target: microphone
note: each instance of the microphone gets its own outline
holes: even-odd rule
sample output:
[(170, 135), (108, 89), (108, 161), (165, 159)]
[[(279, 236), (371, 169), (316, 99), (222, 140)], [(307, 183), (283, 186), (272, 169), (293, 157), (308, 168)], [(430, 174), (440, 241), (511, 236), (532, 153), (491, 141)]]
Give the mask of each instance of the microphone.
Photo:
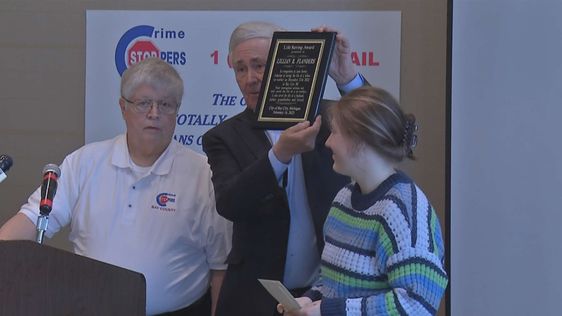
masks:
[(47, 230), (49, 215), (52, 209), (53, 200), (56, 193), (57, 187), (57, 182), (59, 175), (60, 177), (61, 172), (58, 166), (54, 164), (47, 164), (43, 169), (43, 181), (41, 187), (41, 197), (39, 205), (40, 214), (37, 220), (36, 227), (37, 233), (36, 237), (36, 241), (40, 244), (42, 244), (44, 234)]
[(6, 179), (7, 177), (6, 173), (11, 167), (13, 163), (12, 159), (10, 156), (6, 155), (0, 155), (0, 183)]
[(43, 169), (43, 180), (41, 188), (41, 198), (39, 206), (40, 211), (41, 215), (46, 215), (48, 216), (52, 209), (52, 205), (54, 197), (56, 193), (57, 187), (57, 181), (60, 174), (60, 170), (58, 166), (54, 164), (47, 164)]

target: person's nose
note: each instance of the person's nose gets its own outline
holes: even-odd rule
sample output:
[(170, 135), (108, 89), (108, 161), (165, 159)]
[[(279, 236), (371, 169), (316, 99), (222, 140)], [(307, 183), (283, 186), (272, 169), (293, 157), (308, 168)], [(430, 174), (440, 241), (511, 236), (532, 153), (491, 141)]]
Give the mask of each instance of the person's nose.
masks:
[(325, 142), (325, 146), (329, 148), (329, 149), (333, 149), (331, 147), (332, 138), (332, 134), (330, 133), (329, 137), (327, 138)]
[(150, 108), (148, 112), (147, 113), (148, 117), (153, 118), (158, 118), (160, 115), (160, 108), (158, 102), (154, 100), (152, 103)]
[(262, 78), (263, 74), (258, 71), (254, 69), (251, 68), (248, 70), (247, 83), (251, 85), (252, 84), (260, 83)]

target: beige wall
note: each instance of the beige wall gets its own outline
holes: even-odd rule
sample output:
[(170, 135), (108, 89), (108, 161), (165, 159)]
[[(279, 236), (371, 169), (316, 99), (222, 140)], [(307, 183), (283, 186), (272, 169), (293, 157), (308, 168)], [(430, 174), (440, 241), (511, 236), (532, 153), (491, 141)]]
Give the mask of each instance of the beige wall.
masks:
[[(49, 162), (60, 163), (67, 154), (83, 145), (84, 133), (85, 65), (85, 13), (86, 9), (176, 10), (402, 10), (401, 102), (404, 108), (416, 115), (420, 124), (420, 140), (416, 153), (418, 160), (404, 167), (425, 191), (438, 211), (444, 230), (446, 158), (446, 133), (445, 129), (447, 4), (447, 0), (389, 0), (385, 1), (355, 0), (306, 1), (300, 0), (240, 1), (156, 1), (140, 0), (136, 1), (14, 0), (1, 0), (0, 7), (0, 152), (11, 155), (15, 161), (7, 180), (0, 184), (0, 222), (2, 223), (15, 213), (31, 192), (39, 185), (42, 167)], [(47, 243), (58, 247), (70, 249), (64, 233)]]

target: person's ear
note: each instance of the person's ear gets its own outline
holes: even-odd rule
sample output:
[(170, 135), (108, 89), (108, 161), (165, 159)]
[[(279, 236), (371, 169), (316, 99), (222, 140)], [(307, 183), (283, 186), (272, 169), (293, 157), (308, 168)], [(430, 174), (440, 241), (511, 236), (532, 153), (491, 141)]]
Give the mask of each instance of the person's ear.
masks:
[(125, 115), (126, 103), (125, 105), (126, 101), (122, 98), (119, 99), (119, 104), (121, 112), (123, 119), (125, 118), (124, 115)]
[(227, 57), (227, 63), (230, 69), (231, 68), (232, 70), (233, 66), (232, 68), (232, 62), (231, 57), (232, 59), (232, 53), (230, 52)]

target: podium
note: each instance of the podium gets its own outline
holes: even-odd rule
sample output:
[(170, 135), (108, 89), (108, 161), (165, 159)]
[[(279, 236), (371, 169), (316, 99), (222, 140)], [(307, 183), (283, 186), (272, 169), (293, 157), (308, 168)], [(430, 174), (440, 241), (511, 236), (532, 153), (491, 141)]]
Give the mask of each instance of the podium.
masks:
[(145, 279), (142, 274), (65, 251), (30, 241), (0, 241), (0, 315), (145, 315), (146, 293)]

